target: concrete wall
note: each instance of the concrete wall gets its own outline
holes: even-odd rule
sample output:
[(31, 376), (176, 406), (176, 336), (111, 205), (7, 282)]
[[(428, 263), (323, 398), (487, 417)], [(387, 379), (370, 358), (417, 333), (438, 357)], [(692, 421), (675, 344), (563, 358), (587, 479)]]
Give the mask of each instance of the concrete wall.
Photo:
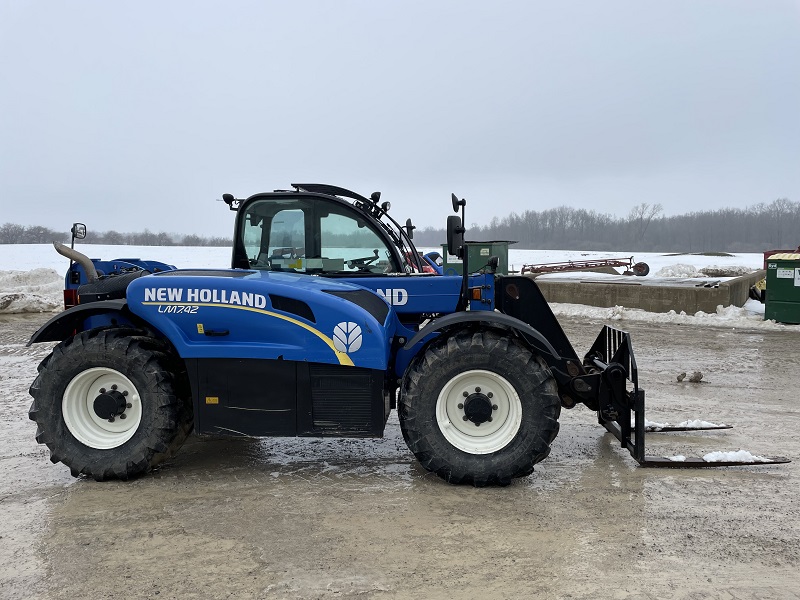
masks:
[(727, 306), (741, 306), (748, 300), (750, 287), (765, 276), (765, 270), (759, 271), (721, 283), (715, 288), (696, 287), (685, 285), (649, 285), (644, 279), (640, 282), (632, 277), (630, 282), (613, 283), (572, 280), (546, 280), (537, 278), (536, 282), (546, 298), (549, 302), (572, 303), (603, 307), (624, 306), (628, 308), (638, 308), (651, 312), (667, 312), (671, 310), (693, 314), (699, 311), (714, 313), (718, 305)]

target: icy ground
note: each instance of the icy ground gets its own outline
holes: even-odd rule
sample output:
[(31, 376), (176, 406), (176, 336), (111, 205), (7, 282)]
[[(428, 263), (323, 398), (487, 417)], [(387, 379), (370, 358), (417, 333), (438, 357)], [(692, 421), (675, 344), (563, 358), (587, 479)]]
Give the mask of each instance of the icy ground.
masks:
[[(800, 472), (800, 418), (796, 398), (800, 383), (799, 327), (764, 324), (760, 316), (728, 308), (715, 315), (654, 315), (628, 309), (561, 305), (555, 307), (567, 337), (579, 352), (592, 346), (603, 319), (622, 319), (635, 342), (640, 381), (647, 391), (649, 424), (707, 424), (699, 418), (735, 425), (735, 429), (647, 435), (648, 454), (682, 460), (788, 456), (795, 463), (712, 469), (642, 469), (597, 423), (596, 413), (582, 408), (561, 412), (561, 430), (550, 455), (531, 475), (505, 488), (477, 490), (448, 484), (421, 468), (404, 444), (396, 412), (391, 415), (383, 439), (257, 439), (192, 436), (181, 451), (156, 472), (132, 482), (99, 482), (72, 478), (64, 465), (51, 465), (47, 448), (35, 442), (36, 426), (29, 419), (29, 387), (52, 344), (25, 344), (51, 313), (0, 314), (0, 380), (4, 393), (0, 434), (0, 598), (10, 600), (86, 598), (211, 598), (221, 581), (227, 597), (248, 597), (257, 588), (259, 598), (465, 598), (526, 597), (590, 599), (610, 596), (626, 600), (712, 598), (798, 598), (800, 563), (800, 508), (796, 499)], [(53, 310), (43, 299), (59, 305), (65, 261), (47, 246), (0, 246), (0, 297), (24, 296), (28, 311)], [(91, 248), (93, 256), (157, 258), (181, 266), (227, 266), (230, 256), (225, 248)], [(723, 261), (713, 257), (642, 257), (655, 275), (663, 268), (691, 262), (695, 269)], [(512, 251), (513, 262), (554, 262), (565, 254), (523, 256)], [(725, 259), (728, 266), (759, 267), (760, 258), (742, 255)], [(675, 380), (677, 373), (703, 371), (702, 383)]]
[[(48, 244), (0, 245), (0, 313), (18, 313), (58, 311), (62, 305), (63, 275), (69, 263)], [(734, 275), (750, 272), (763, 267), (763, 256), (759, 253), (745, 253), (728, 256), (708, 256), (693, 254), (682, 254), (568, 251), (544, 250), (516, 250), (512, 248), (509, 252), (509, 260), (512, 270), (519, 269), (525, 264), (608, 258), (634, 257), (635, 262), (646, 262), (650, 267), (648, 278), (703, 278), (702, 269), (724, 270)], [(692, 315), (682, 313), (649, 313), (642, 310), (622, 307), (603, 308), (572, 304), (552, 304), (555, 315), (583, 317), (598, 320), (647, 322), (652, 321), (727, 327), (742, 327), (766, 329), (783, 329), (785, 325), (763, 320), (764, 305), (750, 299), (743, 307), (719, 307), (716, 313), (708, 314), (701, 311)], [(230, 261), (230, 249), (225, 247), (161, 247), (78, 245), (76, 248), (93, 258), (115, 259), (128, 258), (156, 259), (183, 268), (228, 268)]]

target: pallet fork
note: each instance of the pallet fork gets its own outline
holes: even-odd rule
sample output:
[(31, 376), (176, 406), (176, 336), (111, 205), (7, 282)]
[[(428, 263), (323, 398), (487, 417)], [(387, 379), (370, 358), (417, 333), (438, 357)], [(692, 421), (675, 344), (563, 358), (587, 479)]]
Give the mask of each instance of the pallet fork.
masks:
[[(675, 426), (649, 426), (645, 418), (645, 391), (638, 386), (638, 372), (629, 334), (606, 325), (584, 359), (584, 366), (599, 370), (600, 376), (598, 423), (615, 436), (623, 448), (628, 449), (632, 457), (643, 467), (690, 468), (776, 464), (792, 462), (786, 457), (756, 457), (740, 460), (710, 460), (698, 457), (662, 457), (647, 455), (645, 449), (645, 434), (678, 431), (730, 429), (732, 425), (722, 425), (700, 422), (696, 425), (689, 422)], [(632, 389), (627, 389), (629, 383)]]

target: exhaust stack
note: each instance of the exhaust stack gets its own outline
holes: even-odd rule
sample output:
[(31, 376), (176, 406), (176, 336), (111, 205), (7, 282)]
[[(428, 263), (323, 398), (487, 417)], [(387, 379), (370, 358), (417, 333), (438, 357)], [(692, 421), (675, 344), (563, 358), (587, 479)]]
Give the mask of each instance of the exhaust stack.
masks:
[(54, 242), (53, 244), (56, 251), (60, 254), (80, 264), (84, 269), (86, 273), (88, 281), (90, 283), (98, 280), (98, 275), (94, 265), (91, 260), (85, 255), (58, 242)]

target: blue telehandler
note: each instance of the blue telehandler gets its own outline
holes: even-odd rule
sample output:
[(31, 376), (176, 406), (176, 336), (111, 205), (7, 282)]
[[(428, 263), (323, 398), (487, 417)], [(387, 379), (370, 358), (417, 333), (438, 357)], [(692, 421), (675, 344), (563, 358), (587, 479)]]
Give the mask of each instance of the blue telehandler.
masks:
[[(33, 400), (29, 415), (37, 424), (36, 441), (49, 446), (52, 462), (63, 462), (75, 474), (100, 479), (127, 479), (145, 473), (177, 451), (188, 435), (382, 437), (389, 413), (396, 407), (404, 440), (423, 466), (451, 483), (505, 485), (532, 472), (535, 464), (547, 457), (559, 429), (560, 410), (581, 404), (596, 412), (598, 420), (641, 465), (682, 467), (745, 464), (688, 459), (679, 461), (645, 455), (644, 390), (639, 387), (636, 363), (628, 333), (605, 326), (584, 358), (578, 357), (532, 277), (496, 274), (497, 258), (488, 257), (485, 264), (469, 264), (464, 248), (464, 201), (452, 196), (454, 214), (447, 221), (447, 249), (452, 261), (463, 261), (463, 276), (443, 276), (414, 248), (412, 222), (396, 223), (377, 191), (368, 198), (340, 187), (321, 184), (292, 184), (292, 189), (256, 194), (246, 199), (222, 198), (236, 214), (231, 269), (179, 269), (161, 262), (136, 259), (96, 260), (60, 244), (56, 248), (72, 261), (65, 280), (65, 310), (48, 321), (32, 336), (30, 343), (57, 342), (30, 389)], [(85, 226), (75, 224), (72, 239), (85, 235)]]

